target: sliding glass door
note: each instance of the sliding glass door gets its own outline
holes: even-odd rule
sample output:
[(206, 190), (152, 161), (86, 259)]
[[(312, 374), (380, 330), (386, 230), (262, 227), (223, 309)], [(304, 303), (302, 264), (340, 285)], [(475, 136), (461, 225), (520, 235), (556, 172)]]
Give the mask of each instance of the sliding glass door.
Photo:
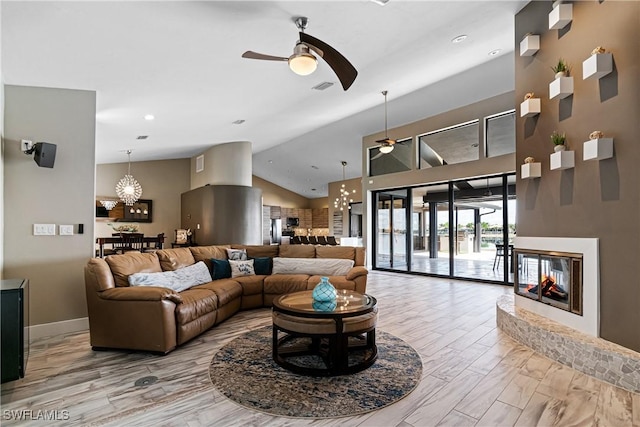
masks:
[(379, 268), (485, 281), (509, 283), (513, 280), (512, 244), (515, 233), (515, 174), (452, 181), (447, 183), (374, 193), (376, 210), (375, 216), (376, 220), (374, 267)]

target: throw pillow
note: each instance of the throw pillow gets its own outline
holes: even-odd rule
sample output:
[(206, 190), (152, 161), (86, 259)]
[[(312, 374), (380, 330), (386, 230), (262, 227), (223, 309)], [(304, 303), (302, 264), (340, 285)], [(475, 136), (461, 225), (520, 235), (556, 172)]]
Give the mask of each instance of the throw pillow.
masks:
[(254, 264), (254, 260), (228, 260), (231, 268), (231, 277), (233, 278), (242, 276), (246, 276), (255, 275)]
[(248, 259), (247, 254), (245, 249), (226, 249), (228, 259), (231, 260), (246, 260)]
[(253, 258), (254, 262), (254, 269), (256, 275), (270, 275), (272, 267), (272, 261), (270, 257), (257, 257)]
[(212, 279), (215, 280), (227, 278), (231, 278), (231, 268), (228, 260), (224, 260), (212, 258), (211, 261), (212, 274)]
[(197, 285), (211, 282), (211, 276), (207, 267), (202, 261), (195, 264), (173, 271), (146, 273), (137, 273), (131, 274), (128, 278), (130, 286), (153, 286), (169, 288), (177, 292), (185, 290)]

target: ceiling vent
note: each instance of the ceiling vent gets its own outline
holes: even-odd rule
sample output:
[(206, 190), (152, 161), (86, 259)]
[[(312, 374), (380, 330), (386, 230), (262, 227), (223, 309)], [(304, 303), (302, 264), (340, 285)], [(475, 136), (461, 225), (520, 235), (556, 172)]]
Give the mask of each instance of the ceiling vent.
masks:
[(233, 120), (232, 124), (239, 125), (245, 122), (245, 120), (241, 119), (239, 119), (234, 121)]
[(325, 90), (334, 85), (334, 83), (325, 81), (311, 88), (314, 90), (318, 90), (320, 91)]
[(139, 140), (144, 140), (148, 138), (148, 135), (139, 135), (141, 136), (137, 136), (136, 139)]

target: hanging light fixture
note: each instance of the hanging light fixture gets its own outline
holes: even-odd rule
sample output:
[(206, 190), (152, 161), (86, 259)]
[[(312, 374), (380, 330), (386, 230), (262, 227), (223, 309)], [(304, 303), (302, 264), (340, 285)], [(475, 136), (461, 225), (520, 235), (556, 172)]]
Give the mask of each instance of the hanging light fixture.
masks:
[(142, 190), (141, 186), (131, 174), (130, 169), (131, 164), (130, 157), (132, 150), (127, 150), (128, 160), (128, 171), (126, 175), (118, 182), (115, 189), (118, 196), (127, 206), (131, 206), (139, 199), (142, 194)]
[(484, 191), (483, 196), (488, 197), (493, 195), (493, 194), (489, 186), (489, 178), (487, 178), (487, 184), (485, 192)]
[(396, 140), (391, 139), (388, 137), (387, 114), (387, 95), (388, 91), (386, 90), (381, 92), (384, 96), (385, 102), (384, 100), (385, 114), (385, 138), (381, 140), (375, 141), (380, 144), (379, 151), (384, 154), (387, 154), (393, 151)]
[[(355, 194), (357, 190), (353, 189), (351, 192), (345, 188), (347, 187), (344, 182), (341, 185), (340, 192), (340, 196), (335, 199), (334, 204), (334, 208), (337, 209), (339, 208), (340, 211), (344, 211), (345, 207), (348, 209), (352, 209), (349, 203), (353, 203), (353, 199), (349, 197), (351, 194)], [(343, 181), (347, 180), (345, 179), (345, 168), (348, 162), (345, 161), (341, 161), (342, 167)]]

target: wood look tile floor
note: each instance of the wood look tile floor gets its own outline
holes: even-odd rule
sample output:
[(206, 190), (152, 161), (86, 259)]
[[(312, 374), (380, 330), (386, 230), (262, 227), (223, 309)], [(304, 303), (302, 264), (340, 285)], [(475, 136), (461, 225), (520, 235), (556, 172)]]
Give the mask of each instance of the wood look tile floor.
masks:
[[(512, 292), (510, 287), (381, 272), (370, 272), (367, 291), (378, 299), (380, 329), (398, 336), (413, 346), (422, 355), (423, 377), (420, 384), (410, 395), (389, 407), (359, 416), (335, 419), (310, 420), (276, 417), (243, 408), (223, 396), (211, 386), (207, 367), (218, 349), (237, 336), (252, 329), (270, 324), (270, 309), (243, 311), (166, 356), (120, 351), (95, 352), (90, 349), (88, 331), (38, 340), (32, 343), (26, 378), (2, 385), (2, 425), (69, 426), (101, 425), (120, 426), (296, 426), (300, 425), (333, 426), (604, 426), (611, 427), (640, 425), (640, 396), (599, 381), (550, 360), (515, 342), (496, 328), (495, 303), (499, 295)], [(68, 411), (68, 419), (56, 421), (17, 421), (10, 419), (11, 411)], [(158, 382), (147, 386), (135, 386), (135, 381), (146, 376), (157, 376)]]

